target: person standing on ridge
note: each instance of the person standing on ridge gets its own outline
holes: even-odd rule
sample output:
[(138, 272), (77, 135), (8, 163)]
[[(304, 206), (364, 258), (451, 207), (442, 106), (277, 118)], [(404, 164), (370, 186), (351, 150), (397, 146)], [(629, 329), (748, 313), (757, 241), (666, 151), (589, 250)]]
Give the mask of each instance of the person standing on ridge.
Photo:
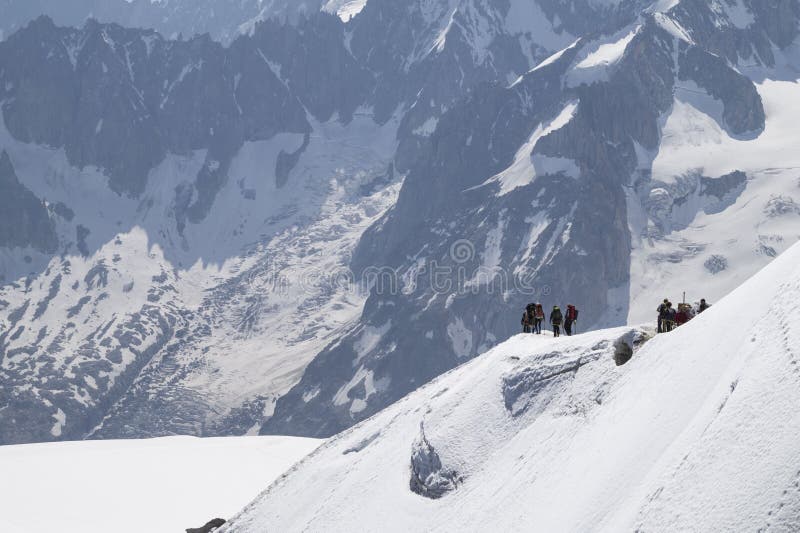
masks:
[(553, 329), (553, 337), (560, 337), (560, 327), (562, 323), (563, 319), (563, 314), (558, 306), (554, 306), (550, 314), (550, 323)]
[(679, 303), (678, 308), (675, 319), (675, 323), (676, 327), (680, 326), (688, 322), (690, 318), (689, 315), (689, 311), (690, 307), (689, 304)]
[(667, 302), (663, 320), (662, 323), (664, 332), (669, 332), (673, 330), (675, 326), (677, 312), (673, 307), (671, 302)]
[(537, 302), (535, 305), (534, 320), (533, 324), (535, 333), (540, 335), (542, 331), (542, 324), (545, 317), (542, 304)]
[(575, 322), (577, 322), (578, 316), (578, 309), (572, 304), (567, 305), (567, 311), (564, 324), (564, 329), (567, 335), (570, 336), (572, 335), (572, 327)]
[(698, 309), (698, 314), (703, 312), (708, 309), (711, 305), (706, 303), (706, 301), (704, 298), (700, 300), (700, 303)]
[(523, 329), (523, 333), (532, 333), (531, 316), (531, 308), (530, 310), (532, 304), (529, 304), (526, 308), (522, 316), (521, 323)]
[(667, 305), (669, 301), (666, 297), (657, 309), (658, 317), (658, 324), (657, 333), (664, 333), (664, 320), (667, 314)]

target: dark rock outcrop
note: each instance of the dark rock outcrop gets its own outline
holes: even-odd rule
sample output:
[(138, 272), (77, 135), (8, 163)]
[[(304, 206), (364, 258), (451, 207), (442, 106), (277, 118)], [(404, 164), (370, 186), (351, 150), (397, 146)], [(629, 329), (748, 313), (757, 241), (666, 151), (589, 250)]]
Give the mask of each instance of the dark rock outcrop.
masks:
[(227, 522), (223, 519), (219, 518), (215, 518), (206, 523), (205, 525), (199, 528), (187, 528), (185, 533), (210, 533), (216, 530)]
[[(757, 136), (764, 126), (764, 108), (754, 85), (715, 52), (713, 34), (737, 32), (737, 27), (713, 24), (716, 16), (706, 3), (690, 2), (692, 16), (680, 4), (667, 14), (642, 14), (642, 23), (620, 57), (599, 81), (574, 85), (564, 82), (577, 57), (585, 57), (590, 39), (581, 40), (548, 65), (530, 72), (510, 87), (479, 86), (440, 117), (434, 133), (419, 148), (394, 208), (362, 237), (351, 264), (355, 273), (391, 272), (396, 280), (415, 279), (407, 288), (373, 287), (358, 329), (323, 351), (307, 369), (301, 382), (277, 402), (275, 412), (262, 429), (264, 433), (328, 436), (374, 413), (440, 373), (516, 332), (516, 320), (508, 320), (508, 309), (518, 309), (533, 300), (567, 302), (579, 295), (584, 325), (599, 322), (608, 310), (610, 292), (628, 283), (631, 246), (625, 192), (632, 182), (660, 232), (674, 231), (697, 213), (673, 214), (692, 196), (694, 208), (717, 212), (731, 204), (743, 190), (746, 178), (741, 172), (719, 177), (694, 176), (671, 189), (653, 181), (638, 155), (641, 150), (656, 152), (661, 141), (661, 120), (673, 107), (676, 84), (691, 81), (723, 104), (722, 126), (737, 136)], [(528, 154), (534, 168), (537, 160), (556, 161), (555, 171), (545, 165), (510, 193), (501, 192), (496, 176)], [(355, 371), (367, 371), (382, 385), (352, 409), (350, 403), (332, 402), (333, 397), (341, 398)], [(379, 330), (389, 324), (388, 330), (367, 354), (358, 348), (363, 327)], [(530, 154), (518, 153), (537, 127), (543, 128), (558, 118), (564, 122), (540, 138)], [(769, 37), (759, 21), (739, 37), (750, 43)], [(675, 36), (666, 17), (679, 18), (695, 41)], [(443, 270), (451, 285), (443, 287), (432, 280), (432, 272)], [(454, 257), (452, 249), (467, 243), (467, 257)], [(303, 390), (321, 390), (310, 402), (303, 399)], [(539, 224), (532, 236), (532, 220)]]
[(3, 117), (10, 133), (19, 140), (65, 149), (69, 162), (79, 169), (91, 164), (104, 170), (114, 191), (136, 197), (144, 191), (150, 171), (168, 154), (208, 149), (207, 161), (195, 180), (196, 199), (187, 207), (189, 220), (202, 220), (226, 178), (228, 164), (245, 140), (266, 140), (281, 132), (306, 133), (310, 131), (303, 107), (276, 76), (252, 39), (242, 37), (227, 49), (203, 36), (187, 41), (168, 41), (152, 31), (126, 29), (113, 24), (104, 25), (91, 20), (81, 29), (58, 28), (47, 17), (41, 17), (0, 45)]
[(456, 471), (444, 467), (438, 454), (426, 437), (423, 424), (421, 422), (419, 435), (412, 445), (411, 464), (411, 474), (409, 487), (412, 492), (431, 499), (437, 499), (457, 489), (458, 485), (463, 483), (463, 479)]
[(38, 198), (18, 180), (12, 163), (7, 153), (3, 151), (0, 155), (0, 247), (18, 247), (22, 248), (30, 246), (43, 252), (52, 252), (56, 249), (58, 242), (54, 223), (44, 202)]

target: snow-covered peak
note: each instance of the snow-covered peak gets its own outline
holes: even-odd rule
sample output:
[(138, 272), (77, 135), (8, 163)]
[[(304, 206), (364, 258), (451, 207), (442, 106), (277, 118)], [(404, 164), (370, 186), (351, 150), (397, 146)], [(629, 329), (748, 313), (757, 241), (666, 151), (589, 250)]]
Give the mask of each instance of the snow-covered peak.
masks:
[(345, 23), (362, 11), (368, 0), (328, 0), (328, 2), (323, 5), (322, 10), (329, 13), (335, 14), (341, 18)]
[(275, 530), (411, 530), (672, 531), (793, 530), (800, 507), (800, 461), (795, 440), (800, 432), (800, 326), (800, 244), (796, 246), (710, 309), (674, 332), (650, 339), (648, 329), (618, 328), (566, 338), (522, 334), (434, 381), (369, 420), (337, 436), (277, 482), (223, 529), (228, 532)]
[(613, 35), (602, 38), (584, 48), (578, 56), (572, 69), (567, 75), (566, 81), (569, 86), (577, 86), (581, 84), (587, 84), (608, 79), (609, 70), (621, 60), (631, 42), (642, 27), (636, 26), (631, 28), (627, 28)]

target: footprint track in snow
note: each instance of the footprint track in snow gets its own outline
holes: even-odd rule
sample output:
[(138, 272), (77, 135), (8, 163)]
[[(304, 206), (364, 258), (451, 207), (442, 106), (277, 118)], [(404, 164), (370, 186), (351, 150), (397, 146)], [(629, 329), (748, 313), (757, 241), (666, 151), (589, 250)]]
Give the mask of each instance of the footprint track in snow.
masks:
[(800, 468), (791, 481), (788, 487), (784, 489), (779, 499), (770, 509), (767, 513), (767, 519), (764, 527), (758, 529), (758, 533), (767, 533), (771, 531), (781, 532), (796, 531), (797, 523), (797, 516), (800, 511)]

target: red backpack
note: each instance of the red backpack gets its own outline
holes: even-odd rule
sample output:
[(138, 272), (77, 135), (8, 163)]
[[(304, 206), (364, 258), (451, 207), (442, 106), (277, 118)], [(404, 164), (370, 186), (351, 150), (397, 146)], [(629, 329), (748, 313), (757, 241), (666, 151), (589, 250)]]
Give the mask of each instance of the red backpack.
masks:
[(578, 315), (578, 310), (576, 309), (574, 305), (568, 305), (567, 312), (567, 319), (571, 321), (577, 321)]

